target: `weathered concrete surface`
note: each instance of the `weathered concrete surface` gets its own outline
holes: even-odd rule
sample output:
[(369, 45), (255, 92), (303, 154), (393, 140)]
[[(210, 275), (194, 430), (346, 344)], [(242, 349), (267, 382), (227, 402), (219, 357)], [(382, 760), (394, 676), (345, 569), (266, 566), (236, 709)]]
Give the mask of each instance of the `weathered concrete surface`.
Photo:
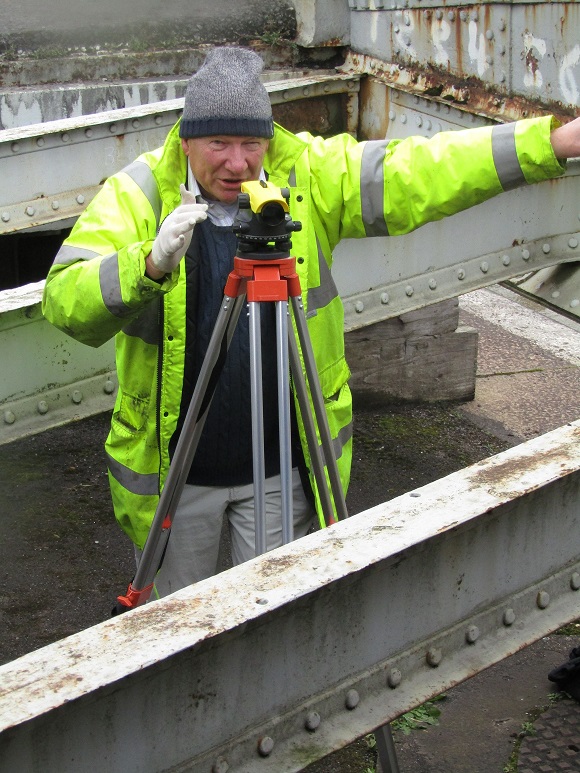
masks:
[(472, 325), (479, 330), (478, 360), (475, 399), (462, 408), (469, 418), (488, 426), (490, 421), (498, 423), (497, 430), (502, 430), (520, 442), (544, 433), (580, 416), (580, 323), (567, 319), (522, 298), (509, 291), (498, 287), (469, 294), (461, 300), (461, 318), (465, 324)]

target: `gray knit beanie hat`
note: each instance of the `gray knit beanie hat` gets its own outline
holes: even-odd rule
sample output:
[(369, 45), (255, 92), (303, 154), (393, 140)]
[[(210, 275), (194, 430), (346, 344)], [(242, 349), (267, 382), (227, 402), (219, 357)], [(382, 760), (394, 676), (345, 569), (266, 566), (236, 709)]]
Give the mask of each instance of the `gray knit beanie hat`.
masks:
[(273, 136), (272, 108), (267, 91), (260, 78), (263, 62), (260, 56), (248, 49), (221, 47), (210, 50), (201, 68), (190, 78), (186, 91), (184, 108), (180, 126), (180, 137), (185, 139), (204, 136), (227, 135), (265, 137), (269, 138)]

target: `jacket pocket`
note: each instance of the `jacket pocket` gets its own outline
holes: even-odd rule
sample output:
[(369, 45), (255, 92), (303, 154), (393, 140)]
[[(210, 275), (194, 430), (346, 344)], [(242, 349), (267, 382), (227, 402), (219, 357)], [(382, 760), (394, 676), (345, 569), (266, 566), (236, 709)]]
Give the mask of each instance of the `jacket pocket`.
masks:
[(143, 430), (147, 421), (149, 410), (149, 398), (145, 399), (131, 395), (122, 394), (118, 402), (117, 410), (113, 413), (112, 420), (112, 427), (121, 434), (128, 435), (132, 435)]

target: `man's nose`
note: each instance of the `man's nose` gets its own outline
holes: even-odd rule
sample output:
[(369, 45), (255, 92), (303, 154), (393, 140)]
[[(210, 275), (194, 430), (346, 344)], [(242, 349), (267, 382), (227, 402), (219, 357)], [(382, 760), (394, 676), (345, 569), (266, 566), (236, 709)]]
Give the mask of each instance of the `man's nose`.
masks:
[(246, 156), (244, 152), (240, 147), (232, 146), (229, 150), (226, 161), (226, 167), (231, 171), (243, 171), (248, 167)]

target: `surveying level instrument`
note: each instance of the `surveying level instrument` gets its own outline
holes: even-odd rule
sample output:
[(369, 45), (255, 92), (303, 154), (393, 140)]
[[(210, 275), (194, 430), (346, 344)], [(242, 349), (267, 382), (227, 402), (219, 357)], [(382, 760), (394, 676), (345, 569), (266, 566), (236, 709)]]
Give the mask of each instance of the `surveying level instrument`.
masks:
[[(288, 206), (289, 192), (264, 181), (243, 183), (238, 198), (239, 212), (233, 227), (238, 240), (233, 269), (228, 277), (221, 306), (145, 545), (134, 577), (125, 595), (118, 596), (113, 616), (146, 603), (152, 592), (156, 575), (162, 563), (176, 509), (186, 481), (233, 334), (245, 299), (248, 303), (249, 316), (253, 481), (255, 502), (255, 555), (266, 553), (265, 475), (260, 304), (274, 302), (276, 306), (276, 346), (281, 488), (282, 543), (287, 544), (293, 540), (293, 527), (290, 380), (292, 376), (302, 420), (304, 425), (313, 473), (326, 526), (348, 516), (302, 301), (299, 278), (295, 270), (295, 258), (290, 256), (290, 233), (301, 229), (301, 223), (291, 219)], [(288, 324), (288, 302), (290, 298), (296, 332)], [(314, 417), (318, 426), (319, 442)]]

